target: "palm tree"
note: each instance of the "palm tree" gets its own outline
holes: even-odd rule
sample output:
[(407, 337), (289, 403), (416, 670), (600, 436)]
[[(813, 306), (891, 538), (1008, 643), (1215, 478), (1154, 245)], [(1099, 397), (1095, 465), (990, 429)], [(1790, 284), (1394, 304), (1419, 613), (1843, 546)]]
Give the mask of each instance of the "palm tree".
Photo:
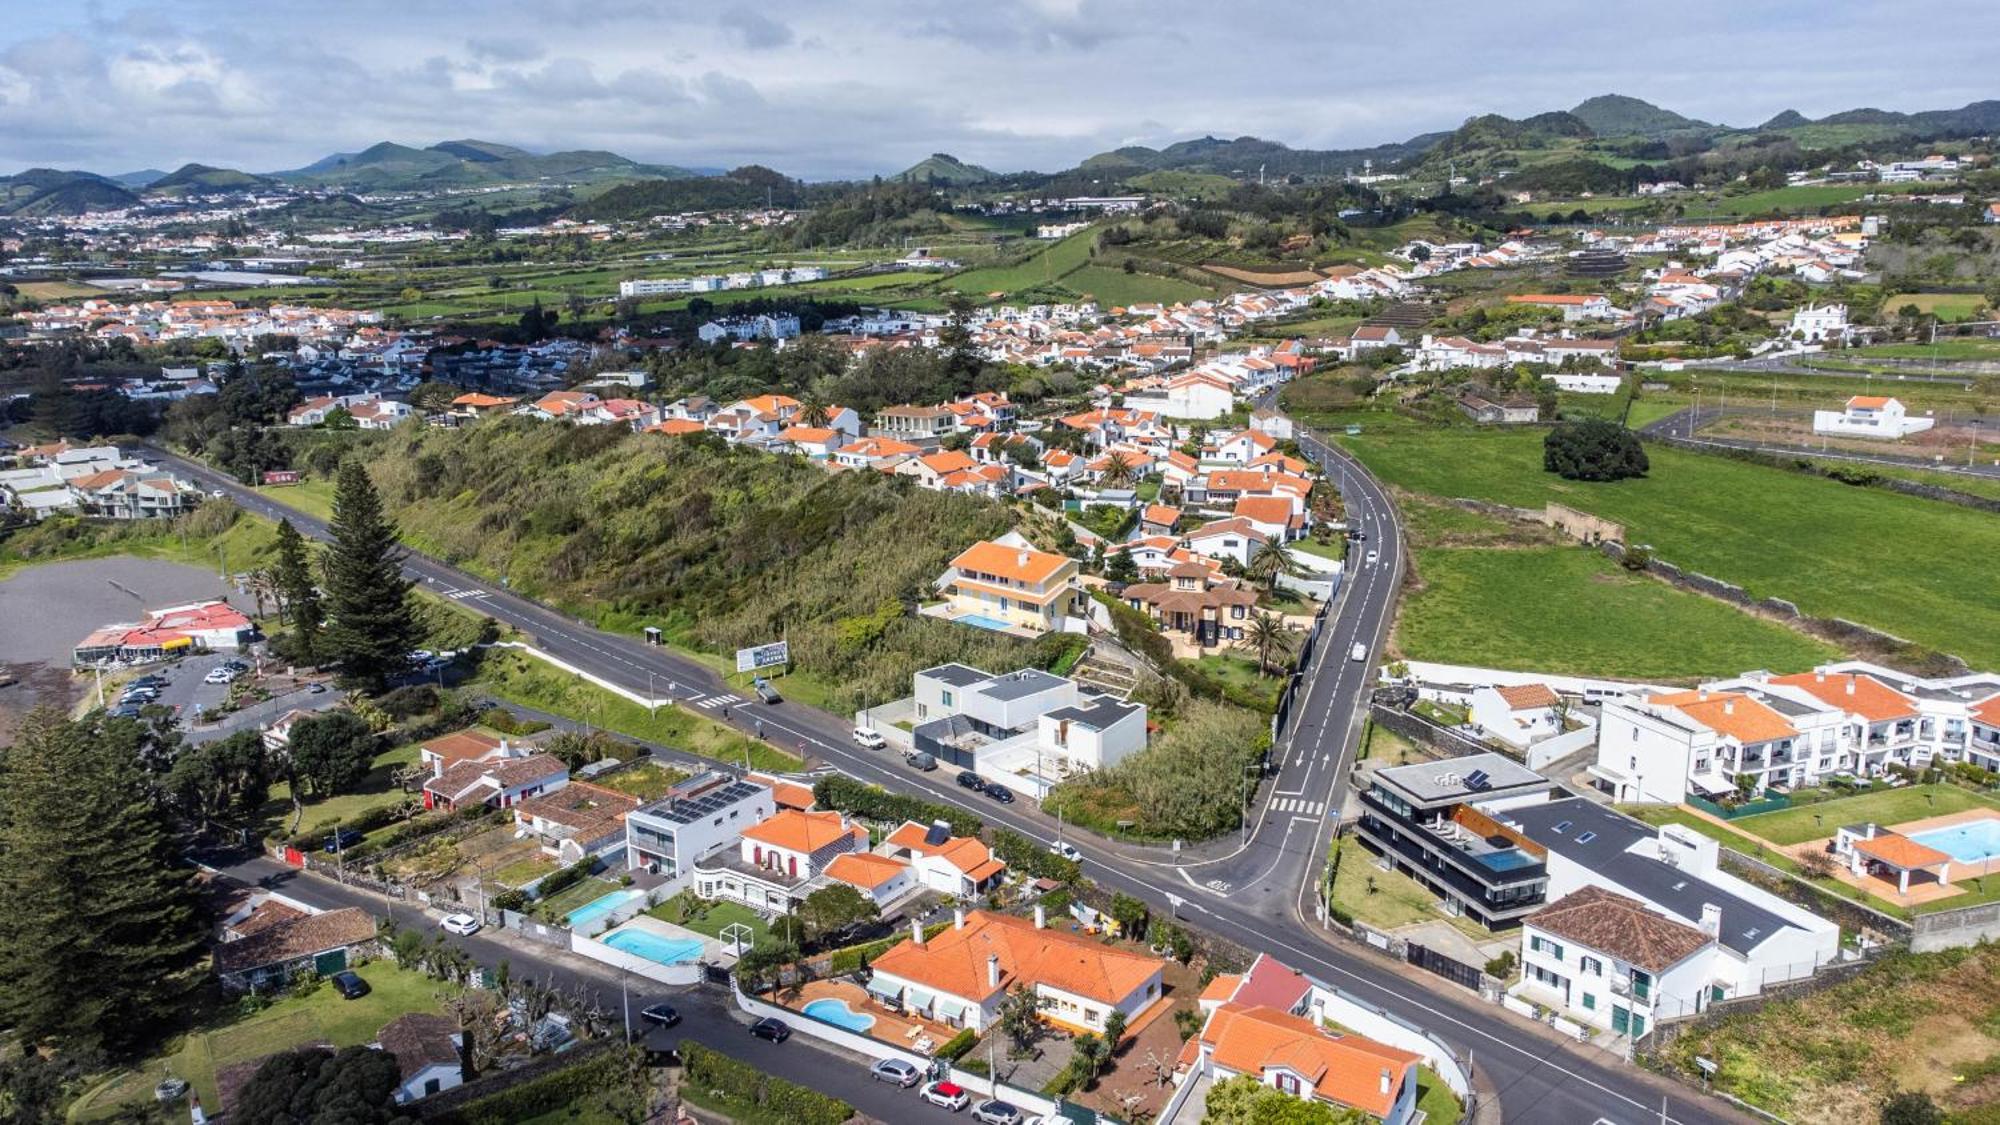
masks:
[(1274, 592), (1278, 578), (1282, 576), (1295, 576), (1305, 573), (1304, 569), (1291, 555), (1281, 535), (1273, 534), (1265, 537), (1258, 546), (1245, 568), (1246, 575), (1265, 584), (1268, 592)]
[(1296, 636), (1296, 629), (1273, 612), (1254, 613), (1248, 620), (1239, 647), (1256, 653), (1260, 677), (1268, 676), (1273, 656), (1288, 655), (1292, 650)]
[(829, 404), (817, 394), (809, 392), (801, 401), (797, 419), (800, 425), (808, 427), (822, 427), (826, 425), (831, 415)]
[(1131, 459), (1123, 453), (1114, 451), (1106, 455), (1104, 466), (1100, 478), (1102, 484), (1108, 487), (1122, 487), (1132, 482), (1135, 467)]
[(275, 577), (268, 569), (258, 568), (247, 573), (242, 579), (245, 590), (253, 598), (258, 618), (264, 616), (264, 608), (267, 600), (274, 602), (279, 610), (281, 623), (283, 619), (284, 605)]

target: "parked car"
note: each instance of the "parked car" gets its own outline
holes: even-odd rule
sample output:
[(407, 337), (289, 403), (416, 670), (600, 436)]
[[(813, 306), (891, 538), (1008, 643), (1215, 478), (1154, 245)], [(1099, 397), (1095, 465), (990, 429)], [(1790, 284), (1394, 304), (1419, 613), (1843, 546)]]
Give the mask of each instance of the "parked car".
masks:
[(866, 727), (856, 727), (853, 732), (853, 739), (856, 744), (864, 748), (874, 750), (882, 749), (886, 745), (886, 741), (880, 733), (872, 728)]
[(963, 788), (979, 791), (983, 791), (985, 787), (985, 782), (977, 773), (969, 770), (961, 770), (956, 777), (956, 784)]
[(922, 1079), (922, 1072), (914, 1065), (904, 1060), (895, 1058), (880, 1059), (870, 1067), (870, 1073), (875, 1080), (891, 1082), (901, 1088), (907, 1088), (915, 1085)]
[(1004, 785), (997, 782), (989, 782), (984, 787), (985, 794), (997, 802), (1004, 804), (1010, 804), (1014, 802), (1015, 798), (1013, 791)]
[(326, 685), (321, 682), (315, 682), (310, 684), (307, 688), (308, 694), (323, 694), (328, 690)]
[(329, 836), (323, 850), (329, 853), (335, 853), (360, 844), (365, 838), (362, 832), (348, 828), (339, 828)]
[(344, 999), (351, 1000), (357, 999), (368, 994), (371, 990), (368, 982), (350, 970), (344, 970), (333, 975), (330, 979), (335, 989)]
[(106, 712), (109, 717), (118, 718), (138, 718), (141, 714), (141, 707), (135, 703), (122, 703), (111, 708)]
[(128, 688), (141, 687), (161, 687), (166, 685), (168, 681), (164, 676), (157, 674), (149, 674), (130, 681), (127, 686)]
[(772, 1017), (766, 1017), (755, 1022), (749, 1029), (751, 1035), (776, 1043), (782, 1043), (792, 1034), (789, 1025), (782, 1020)]
[(773, 705), (783, 702), (782, 696), (766, 678), (758, 677), (753, 682), (753, 689), (764, 704)]
[(481, 921), (472, 915), (460, 912), (447, 915), (440, 921), (440, 928), (449, 933), (460, 935), (469, 935), (477, 932), (482, 926)]
[(1022, 1125), (1024, 1118), (1022, 1110), (1010, 1103), (995, 1099), (988, 1099), (979, 1103), (972, 1111), (972, 1119), (985, 1125)]
[(1080, 862), (1083, 858), (1082, 853), (1074, 846), (1066, 842), (1059, 840), (1051, 844), (1049, 849), (1051, 853), (1073, 861)]
[(935, 1081), (923, 1087), (921, 1097), (926, 1101), (954, 1112), (963, 1109), (970, 1102), (969, 1094), (961, 1087), (949, 1081)]
[(906, 764), (920, 771), (930, 771), (938, 768), (938, 762), (934, 756), (926, 752), (918, 751), (906, 755)]
[(149, 703), (158, 699), (159, 693), (152, 688), (135, 690), (129, 690), (119, 695), (119, 702), (139, 704)]
[(203, 682), (207, 684), (225, 684), (234, 680), (237, 675), (234, 671), (225, 667), (217, 667), (208, 672), (203, 678)]
[(659, 1003), (644, 1008), (640, 1013), (641, 1019), (658, 1027), (671, 1027), (680, 1023), (681, 1017), (676, 1008), (666, 1003)]

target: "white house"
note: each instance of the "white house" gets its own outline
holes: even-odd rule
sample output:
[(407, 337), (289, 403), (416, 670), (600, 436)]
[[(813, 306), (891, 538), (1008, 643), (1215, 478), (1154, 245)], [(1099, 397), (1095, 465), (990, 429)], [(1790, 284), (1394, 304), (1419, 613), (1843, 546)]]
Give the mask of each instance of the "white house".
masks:
[(735, 844), (745, 828), (769, 818), (776, 808), (772, 787), (737, 778), (713, 769), (674, 785), (663, 797), (625, 815), (626, 853), (629, 868), (677, 879), (688, 875), (696, 862)]
[(1808, 305), (1794, 311), (1788, 334), (1795, 339), (1808, 343), (1845, 342), (1851, 334), (1847, 306), (1843, 304), (1831, 304), (1823, 306)]
[(1007, 867), (979, 838), (954, 836), (944, 821), (927, 826), (907, 820), (884, 840), (878, 856), (909, 865), (915, 882), (924, 887), (956, 898), (969, 899), (989, 891), (998, 885)]
[(1234, 406), (1235, 392), (1229, 381), (1214, 373), (1205, 371), (1192, 371), (1178, 376), (1161, 387), (1128, 395), (1124, 403), (1128, 408), (1147, 410), (1167, 417), (1204, 420), (1226, 416)]
[(1721, 923), (1721, 907), (1703, 908), (1702, 927), (1674, 920), (1633, 898), (1596, 886), (1583, 886), (1522, 920), (1520, 957), (1523, 977), (1510, 993), (1547, 1006), (1577, 1023), (1637, 1039), (1657, 1024), (1661, 1017), (1680, 1017), (1702, 1010), (1713, 999), (1719, 951), (1716, 935)]
[(1108, 695), (1085, 697), (1075, 704), (1044, 713), (1038, 719), (1039, 748), (1047, 758), (1062, 759), (1065, 767), (1072, 771), (1102, 769), (1113, 765), (1147, 746), (1146, 708), (1143, 704), (1123, 702)]
[(1496, 739), (1520, 751), (1536, 740), (1562, 733), (1561, 697), (1545, 683), (1481, 687), (1472, 694), (1471, 721), (1485, 737)]
[(700, 897), (736, 901), (757, 910), (773, 913), (788, 913), (793, 903), (810, 893), (810, 886), (836, 857), (867, 850), (868, 830), (833, 811), (809, 812), (785, 808), (752, 825), (743, 827), (736, 853), (723, 849), (694, 862), (695, 890)]
[(1894, 440), (1933, 428), (1936, 420), (1926, 417), (1909, 417), (1903, 404), (1893, 397), (1856, 395), (1847, 400), (1843, 410), (1838, 412), (1818, 410), (1814, 411), (1814, 431), (1821, 434)]
[(461, 1053), (462, 1032), (452, 1021), (439, 1014), (418, 1012), (403, 1014), (382, 1027), (373, 1046), (395, 1058), (398, 1071), (398, 1083), (394, 1091), (394, 1101), (401, 1106), (460, 1086), (465, 1082), (465, 1068)]

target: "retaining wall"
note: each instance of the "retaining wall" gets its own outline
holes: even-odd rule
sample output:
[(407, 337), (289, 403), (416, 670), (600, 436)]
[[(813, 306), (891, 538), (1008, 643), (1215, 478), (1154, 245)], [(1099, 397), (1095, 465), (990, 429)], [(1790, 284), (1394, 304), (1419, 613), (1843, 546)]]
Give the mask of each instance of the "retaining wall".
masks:
[(571, 933), (570, 946), (572, 951), (606, 964), (664, 984), (688, 986), (700, 983), (704, 971), (698, 961), (683, 964), (667, 965), (620, 950), (578, 933)]
[(1977, 944), (1990, 939), (2000, 939), (2000, 902), (1916, 915), (1911, 926), (1910, 948), (1916, 952), (1928, 952)]

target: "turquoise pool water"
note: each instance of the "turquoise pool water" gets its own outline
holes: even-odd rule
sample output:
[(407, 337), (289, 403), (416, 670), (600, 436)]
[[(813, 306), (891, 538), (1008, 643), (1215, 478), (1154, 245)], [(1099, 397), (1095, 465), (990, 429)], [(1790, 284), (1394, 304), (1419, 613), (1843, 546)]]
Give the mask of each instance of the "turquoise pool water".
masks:
[(950, 619), (955, 623), (971, 625), (986, 630), (1000, 632), (1007, 630), (1012, 627), (1009, 623), (992, 617), (980, 614), (968, 614)]
[(573, 910), (566, 915), (567, 924), (574, 929), (586, 929), (594, 922), (631, 901), (643, 897), (643, 892), (633, 889), (623, 889), (608, 893)]
[(856, 1032), (867, 1032), (877, 1020), (874, 1016), (855, 1012), (842, 1000), (831, 998), (823, 998), (809, 1003), (802, 1009), (804, 1014), (815, 1019)]
[(645, 930), (621, 929), (612, 932), (599, 939), (613, 948), (665, 965), (683, 964), (699, 960), (705, 944), (699, 939), (680, 939), (664, 937)]
[(1919, 843), (1943, 852), (1962, 862), (1974, 863), (2000, 857), (2000, 819), (1988, 818), (1914, 834), (1908, 837)]

